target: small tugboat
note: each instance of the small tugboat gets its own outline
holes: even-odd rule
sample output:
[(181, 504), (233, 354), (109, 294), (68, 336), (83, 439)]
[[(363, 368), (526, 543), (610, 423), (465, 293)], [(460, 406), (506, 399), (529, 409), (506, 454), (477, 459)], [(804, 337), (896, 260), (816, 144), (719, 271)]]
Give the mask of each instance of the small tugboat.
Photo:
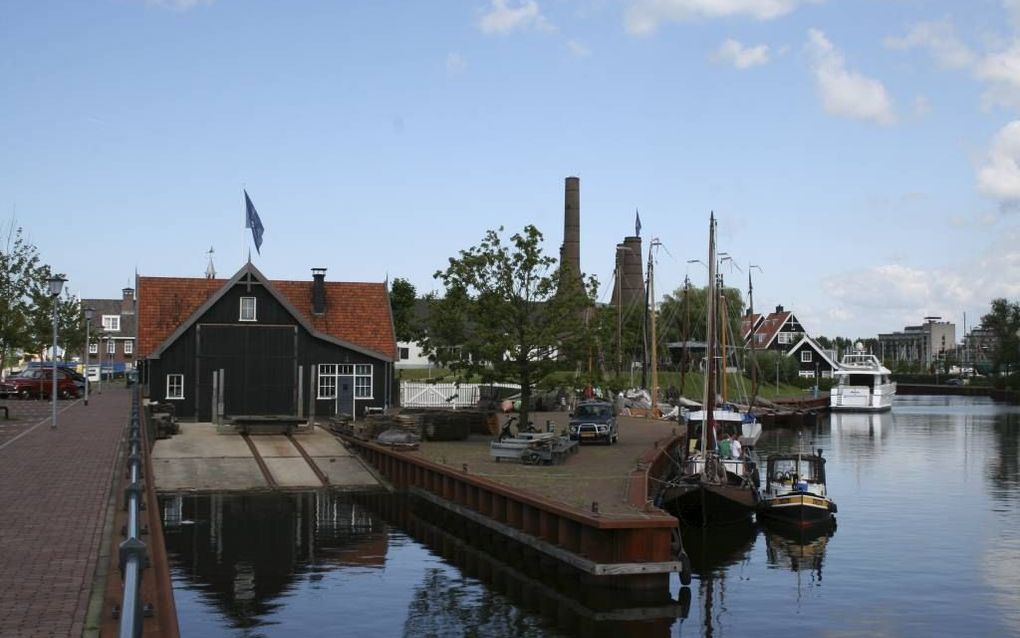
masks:
[(766, 483), (758, 508), (758, 517), (803, 528), (831, 522), (837, 510), (836, 504), (828, 497), (825, 479), (825, 460), (819, 447), (816, 454), (773, 454), (768, 457), (766, 463)]

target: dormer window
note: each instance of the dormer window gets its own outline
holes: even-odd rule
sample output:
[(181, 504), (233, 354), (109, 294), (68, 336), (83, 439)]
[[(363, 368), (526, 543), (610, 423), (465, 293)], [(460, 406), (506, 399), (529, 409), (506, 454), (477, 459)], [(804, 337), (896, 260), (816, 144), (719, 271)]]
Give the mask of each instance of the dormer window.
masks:
[(240, 321), (256, 321), (256, 297), (240, 297)]
[(120, 332), (120, 315), (102, 315), (102, 326), (105, 332)]

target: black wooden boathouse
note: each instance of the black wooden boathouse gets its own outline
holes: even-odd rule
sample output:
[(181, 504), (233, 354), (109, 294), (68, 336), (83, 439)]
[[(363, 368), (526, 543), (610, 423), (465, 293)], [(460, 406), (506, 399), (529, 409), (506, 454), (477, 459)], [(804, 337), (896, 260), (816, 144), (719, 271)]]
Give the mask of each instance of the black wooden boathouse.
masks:
[(393, 370), (396, 346), (387, 289), (384, 283), (325, 282), (325, 269), (314, 269), (311, 281), (270, 281), (249, 261), (230, 279), (138, 277), (138, 347), (142, 370), (141, 379), (151, 400), (174, 403), (179, 418), (206, 421), (213, 419), (213, 373), (222, 371), (223, 415), (308, 416), (312, 409), (317, 417), (342, 413), (360, 417), (367, 409), (391, 406), (394, 389)]

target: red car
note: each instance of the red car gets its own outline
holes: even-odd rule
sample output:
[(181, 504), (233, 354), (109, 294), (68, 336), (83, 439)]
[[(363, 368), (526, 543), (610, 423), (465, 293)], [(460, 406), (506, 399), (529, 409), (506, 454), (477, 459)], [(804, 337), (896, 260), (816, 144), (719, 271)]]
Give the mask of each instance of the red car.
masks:
[[(52, 394), (53, 382), (53, 370), (49, 368), (31, 368), (10, 376), (0, 385), (0, 395), (9, 396), (16, 396), (23, 399), (34, 398), (50, 398)], [(78, 388), (73, 378), (58, 367), (57, 372), (57, 394), (60, 399), (78, 398)]]

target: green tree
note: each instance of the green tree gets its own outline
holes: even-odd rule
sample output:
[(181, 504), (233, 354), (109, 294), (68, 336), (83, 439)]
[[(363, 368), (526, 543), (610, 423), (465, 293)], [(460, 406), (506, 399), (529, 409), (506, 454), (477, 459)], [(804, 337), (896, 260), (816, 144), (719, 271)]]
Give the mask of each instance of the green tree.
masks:
[(28, 349), (32, 346), (29, 327), (34, 313), (34, 293), (40, 280), (42, 268), (37, 248), (24, 237), (22, 229), (16, 226), (13, 218), (0, 237), (2, 244), (0, 248), (0, 361), (7, 362), (11, 355), (18, 351)]
[(589, 309), (593, 306), (597, 288), (595, 278), (584, 281), (578, 276), (561, 276), (556, 260), (542, 254), (542, 233), (534, 225), (529, 225), (505, 240), (502, 228), (487, 231), (479, 245), (459, 252), (459, 257), (449, 259), (449, 267), (434, 274), (446, 287), (446, 296), (430, 303), (429, 330), (425, 348), (441, 363), (456, 371), (481, 374), (483, 379), (512, 381), (521, 384), (521, 424), (527, 423), (532, 386), (561, 363), (575, 364), (588, 352), (591, 341)]
[(390, 286), (389, 296), (391, 307), (394, 327), (397, 340), (403, 342), (415, 341), (419, 336), (420, 332), (415, 314), (415, 308), (417, 299), (415, 286), (405, 279), (395, 277)]
[(1020, 357), (1020, 305), (1016, 302), (1011, 302), (1004, 298), (996, 298), (991, 303), (991, 311), (982, 318), (982, 326), (994, 335), (996, 346), (992, 356), (992, 368), (995, 373), (1004, 370), (1015, 370)]

